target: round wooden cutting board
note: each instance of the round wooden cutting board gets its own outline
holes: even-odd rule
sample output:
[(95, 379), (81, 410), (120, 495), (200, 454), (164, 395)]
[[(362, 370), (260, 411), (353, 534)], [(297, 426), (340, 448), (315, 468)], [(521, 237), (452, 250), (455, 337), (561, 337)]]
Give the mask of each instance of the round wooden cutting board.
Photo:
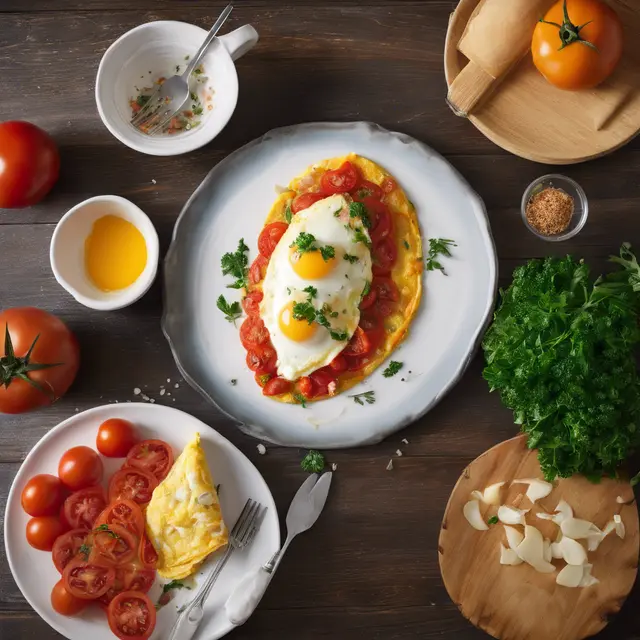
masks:
[[(472, 490), (481, 490), (493, 483), (506, 481), (501, 496), (502, 504), (516, 505), (521, 500), (520, 509), (532, 506), (524, 495), (527, 485), (508, 485), (516, 478), (542, 478), (536, 452), (527, 448), (524, 435), (499, 444), (481, 455), (467, 467), (454, 488), (445, 512), (439, 540), (439, 560), (444, 583), (450, 596), (468, 620), (491, 635), (502, 640), (579, 640), (597, 633), (606, 626), (609, 616), (619, 611), (636, 579), (639, 551), (638, 512), (630, 483), (606, 479), (595, 485), (580, 476), (559, 480), (549, 496), (537, 502), (527, 517), (528, 523), (534, 525), (547, 537), (554, 541), (558, 528), (554, 523), (537, 518), (533, 514), (542, 510), (553, 512), (559, 501), (564, 498), (572, 507), (576, 518), (587, 519), (601, 528), (618, 512), (626, 528), (624, 541), (611, 532), (595, 552), (588, 554), (593, 574), (601, 583), (587, 588), (566, 588), (555, 584), (556, 574), (540, 574), (528, 565), (500, 566), (499, 542), (507, 545), (503, 524), (490, 525), (488, 532), (472, 529), (462, 513)], [(485, 521), (496, 513), (497, 507), (481, 505)], [(631, 504), (619, 504), (616, 500), (618, 495)], [(566, 565), (563, 561), (553, 561), (560, 568)]]
[[(640, 132), (640, 11), (640, 3), (636, 0), (608, 0), (619, 15), (625, 27), (625, 47), (622, 60), (613, 75), (596, 89), (576, 92), (563, 91), (550, 85), (536, 69), (529, 52), (496, 88), (468, 117), (480, 131), (496, 144), (510, 152), (533, 161), (549, 164), (572, 164), (603, 156), (623, 146)], [(469, 61), (456, 49), (468, 21), (481, 0), (461, 0), (450, 20), (445, 45), (445, 75), (449, 86)]]

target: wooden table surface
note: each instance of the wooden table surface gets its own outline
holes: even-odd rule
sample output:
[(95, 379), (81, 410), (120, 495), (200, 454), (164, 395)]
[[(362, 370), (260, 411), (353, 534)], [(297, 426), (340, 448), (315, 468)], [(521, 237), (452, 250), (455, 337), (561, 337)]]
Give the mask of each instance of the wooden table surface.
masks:
[[(83, 366), (68, 396), (51, 408), (26, 415), (0, 417), (0, 519), (12, 479), (28, 451), (54, 425), (78, 411), (111, 402), (132, 400), (135, 387), (208, 423), (237, 445), (257, 466), (271, 488), (282, 517), (304, 474), (299, 467), (300, 450), (269, 447), (266, 456), (258, 455), (255, 441), (244, 435), (184, 383), (170, 399), (156, 393), (167, 378), (178, 379), (177, 370), (160, 328), (161, 282), (134, 307), (105, 314), (79, 306), (54, 280), (47, 252), (55, 224), (67, 209), (89, 196), (110, 193), (129, 198), (149, 214), (157, 227), (164, 253), (181, 207), (212, 166), (232, 151), (274, 127), (310, 121), (369, 121), (412, 135), (444, 154), (486, 200), (500, 259), (500, 282), (507, 285), (513, 268), (528, 258), (571, 252), (585, 257), (598, 271), (623, 240), (637, 241), (640, 228), (640, 137), (610, 157), (562, 170), (583, 185), (592, 205), (588, 224), (577, 238), (560, 246), (536, 240), (520, 223), (520, 195), (531, 180), (550, 169), (510, 155), (486, 140), (469, 122), (455, 117), (446, 106), (442, 56), (447, 20), (456, 3), (452, 0), (297, 1), (288, 3), (263, 0), (240, 1), (229, 22), (229, 30), (249, 22), (260, 32), (260, 44), (238, 62), (240, 97), (237, 111), (223, 133), (211, 145), (183, 157), (159, 158), (137, 154), (114, 139), (99, 120), (94, 99), (94, 79), (102, 53), (120, 35), (140, 23), (160, 19), (184, 20), (209, 28), (222, 7), (222, 2), (187, 0), (0, 0), (0, 120), (27, 119), (50, 131), (61, 148), (62, 177), (50, 196), (33, 209), (0, 211), (0, 307), (36, 305), (61, 316), (79, 336)], [(323, 638), (390, 640), (437, 638), (469, 640), (487, 637), (464, 620), (442, 586), (437, 559), (438, 530), (447, 499), (461, 470), (482, 451), (517, 432), (511, 416), (481, 378), (482, 360), (477, 356), (459, 385), (422, 420), (377, 446), (329, 453), (338, 468), (327, 507), (315, 527), (295, 541), (259, 608), (247, 624), (228, 636), (236, 640), (313, 640)], [(48, 640), (59, 637), (27, 604), (11, 577), (2, 546), (0, 553), (0, 638)], [(620, 614), (599, 637), (603, 640), (639, 640), (640, 588), (636, 588)], [(384, 469), (403, 438), (410, 440), (391, 472)]]

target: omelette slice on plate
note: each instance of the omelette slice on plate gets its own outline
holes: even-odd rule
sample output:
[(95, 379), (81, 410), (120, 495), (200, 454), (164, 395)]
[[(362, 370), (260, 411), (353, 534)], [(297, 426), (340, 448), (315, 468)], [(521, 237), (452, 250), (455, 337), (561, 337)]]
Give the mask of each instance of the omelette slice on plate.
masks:
[(228, 532), (224, 523), (218, 498), (200, 441), (199, 432), (178, 457), (168, 475), (155, 489), (146, 512), (147, 532), (158, 554), (157, 572), (165, 579), (180, 579), (189, 576), (207, 556), (228, 543)]

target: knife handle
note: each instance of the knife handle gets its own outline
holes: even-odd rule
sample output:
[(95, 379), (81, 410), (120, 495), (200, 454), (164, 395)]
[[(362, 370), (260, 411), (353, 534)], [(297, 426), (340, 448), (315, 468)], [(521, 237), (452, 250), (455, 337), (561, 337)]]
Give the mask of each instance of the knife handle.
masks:
[(267, 571), (263, 566), (258, 569), (251, 572), (240, 581), (227, 600), (225, 604), (225, 608), (228, 618), (234, 625), (238, 626), (244, 623), (254, 611), (262, 598), (271, 579), (273, 574)]

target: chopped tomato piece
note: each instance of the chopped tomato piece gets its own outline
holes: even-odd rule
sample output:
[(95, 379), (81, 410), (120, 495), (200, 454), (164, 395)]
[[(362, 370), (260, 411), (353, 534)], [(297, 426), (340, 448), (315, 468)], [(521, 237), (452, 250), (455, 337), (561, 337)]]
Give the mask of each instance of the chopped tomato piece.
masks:
[(367, 356), (353, 356), (351, 357), (347, 357), (348, 367), (348, 371), (358, 371), (365, 367), (370, 361), (370, 358)]
[(291, 210), (293, 214), (295, 214), (302, 210), (306, 209), (316, 202), (325, 198), (326, 196), (320, 193), (313, 193), (309, 192), (309, 193), (300, 194), (293, 199), (291, 206)]
[(314, 397), (329, 395), (335, 393), (337, 382), (336, 374), (331, 369), (327, 370), (329, 368), (322, 368), (310, 374), (310, 378), (313, 380), (315, 388), (314, 393)]
[(268, 264), (268, 260), (260, 253), (253, 262), (249, 270), (249, 280), (251, 284), (257, 284), (263, 280), (266, 274)]
[(397, 189), (397, 184), (393, 178), (389, 177), (385, 177), (381, 184), (381, 188), (384, 194), (388, 194), (392, 192)]
[(373, 351), (381, 344), (384, 339), (385, 333), (384, 326), (381, 319), (377, 315), (367, 312), (361, 316), (360, 322), (360, 326), (364, 331), (370, 343), (370, 350)]
[(273, 378), (272, 374), (260, 372), (256, 372), (254, 377), (257, 383), (260, 387), (264, 388), (267, 383)]
[(314, 393), (314, 384), (311, 378), (307, 376), (304, 376), (297, 381), (297, 386), (299, 391), (305, 398), (309, 399), (313, 397)]
[(393, 314), (397, 307), (396, 303), (388, 299), (379, 299), (377, 303), (374, 308), (374, 312), (381, 318), (387, 317)]
[(260, 345), (265, 344), (269, 339), (269, 333), (261, 318), (253, 316), (249, 316), (242, 324), (239, 331), (241, 341), (244, 347), (248, 350)]
[(259, 305), (263, 298), (263, 293), (260, 291), (252, 291), (244, 298), (242, 302), (242, 306), (245, 312), (249, 316), (259, 316)]
[(359, 176), (358, 171), (354, 165), (349, 161), (345, 161), (338, 169), (325, 172), (321, 178), (321, 188), (324, 194), (330, 195), (338, 193), (347, 193), (353, 190), (358, 182)]
[(338, 354), (330, 364), (329, 366), (335, 373), (339, 373), (344, 372), (347, 368), (347, 362), (345, 356)]
[(288, 228), (288, 224), (283, 222), (275, 222), (266, 226), (262, 231), (258, 239), (258, 248), (261, 255), (268, 259), (272, 254), (282, 236)]
[(388, 275), (396, 261), (397, 257), (397, 250), (394, 239), (388, 236), (377, 244), (374, 244), (372, 254), (373, 262), (372, 271), (375, 276)]
[(371, 347), (370, 341), (364, 330), (359, 326), (357, 328), (348, 344), (342, 352), (344, 356), (358, 356), (366, 354), (370, 351)]
[(392, 229), (392, 219), (388, 208), (385, 204), (374, 198), (370, 197), (364, 199), (364, 203), (370, 215), (371, 227), (369, 230), (371, 238), (374, 244), (378, 242), (389, 235)]
[(371, 288), (369, 292), (362, 299), (359, 306), (361, 310), (369, 309), (375, 302), (377, 298), (377, 292), (375, 289)]
[(290, 391), (292, 387), (292, 383), (284, 378), (277, 377), (269, 380), (265, 385), (263, 389), (263, 395), (270, 396), (279, 395)]
[(263, 373), (270, 373), (275, 374), (276, 370), (277, 355), (274, 349), (268, 345), (259, 345), (247, 351), (246, 362), (249, 369), (255, 372), (259, 371)]
[(362, 202), (367, 198), (371, 198), (381, 200), (384, 194), (380, 186), (372, 182), (366, 180), (362, 180), (355, 189), (353, 195), (354, 200)]
[(399, 300), (400, 296), (398, 288), (395, 282), (391, 278), (379, 276), (373, 279), (372, 286), (372, 290), (376, 290), (378, 298), (390, 300), (395, 302)]

